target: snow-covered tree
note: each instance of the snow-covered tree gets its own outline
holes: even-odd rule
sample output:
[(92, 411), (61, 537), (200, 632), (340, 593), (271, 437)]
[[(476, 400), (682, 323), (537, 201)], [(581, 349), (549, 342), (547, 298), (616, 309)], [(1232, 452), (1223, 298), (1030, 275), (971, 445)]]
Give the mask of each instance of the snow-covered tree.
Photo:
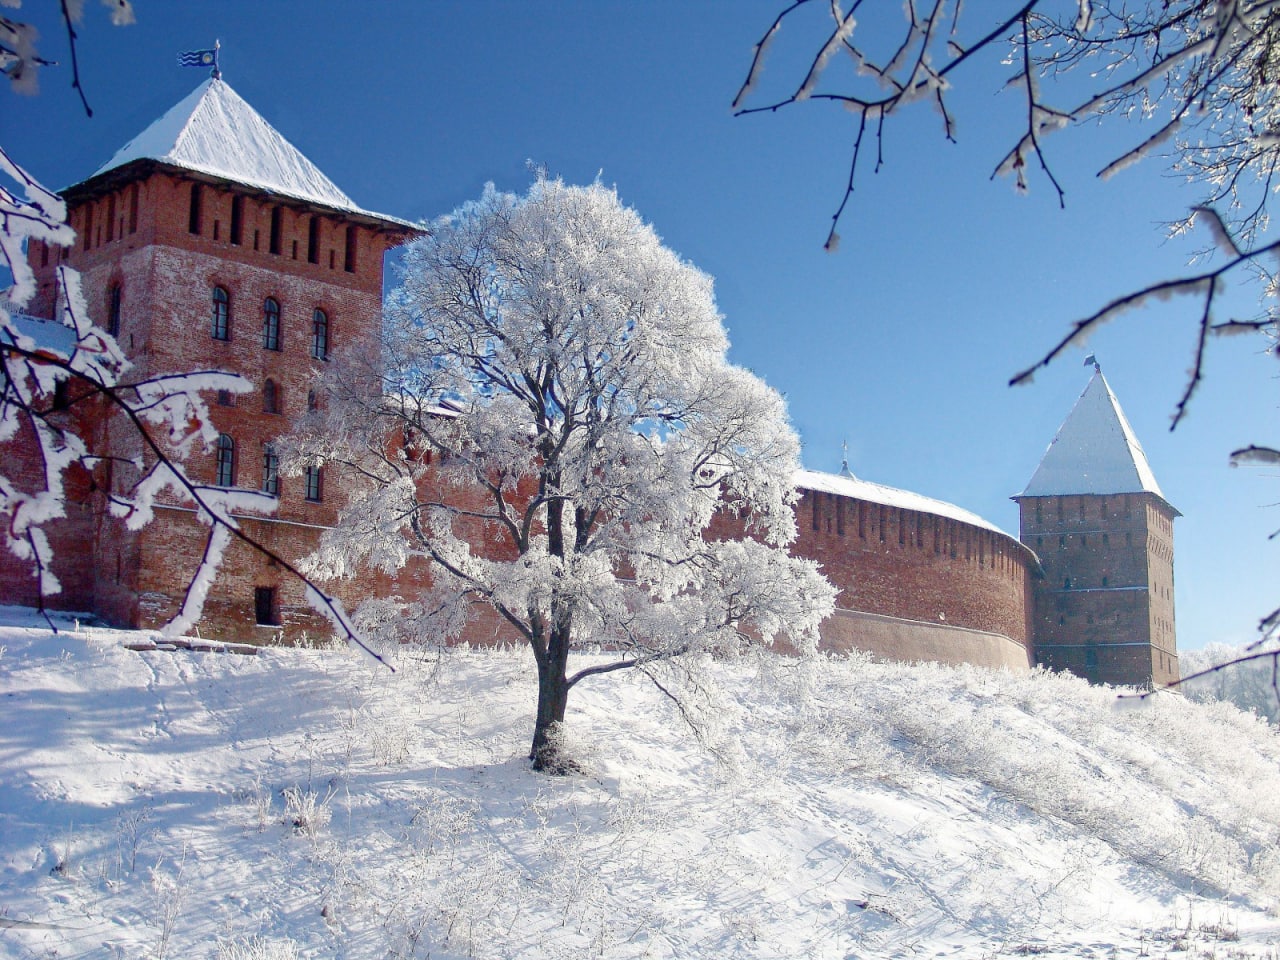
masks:
[[(284, 467), (296, 473), (321, 464), (343, 465), (351, 501), (307, 569), (319, 576), (355, 576), (368, 566), (394, 574), (418, 563), (429, 570), (430, 587), (402, 602), (370, 601), (358, 612), (371, 631), (436, 642), (456, 638), (478, 606), (491, 608), (530, 648), (538, 680), (538, 704), (530, 757), (539, 770), (563, 769), (557, 736), (571, 689), (584, 678), (630, 668), (642, 671), (670, 693), (666, 670), (694, 671), (699, 659), (781, 639), (800, 650), (813, 649), (819, 624), (832, 609), (833, 591), (812, 562), (791, 557), (798, 444), (779, 394), (725, 358), (728, 344), (708, 277), (664, 247), (651, 227), (601, 184), (579, 187), (540, 177), (523, 198), (488, 188), (481, 199), (440, 220), (404, 253), (404, 281), (388, 306), (380, 352), (352, 358), (333, 372), (325, 403), (302, 423), (285, 450)], [(573, 669), (571, 655), (585, 649), (607, 654)]]
[[(1141, 122), (1133, 145), (1097, 172), (1105, 178), (1148, 156), (1164, 156), (1176, 172), (1204, 189), (1200, 203), (1168, 217), (1177, 233), (1203, 223), (1212, 242), (1201, 252), (1217, 260), (1191, 267), (1185, 275), (1118, 295), (1092, 314), (1078, 320), (1038, 362), (1012, 379), (1028, 383), (1034, 373), (1116, 314), (1155, 298), (1186, 295), (1202, 304), (1194, 362), (1172, 420), (1176, 427), (1201, 381), (1208, 345), (1214, 336), (1260, 330), (1278, 352), (1279, 240), (1269, 233), (1269, 203), (1280, 182), (1280, 7), (1274, 0), (1015, 0), (1002, 4), (963, 4), (937, 0), (910, 0), (892, 9), (855, 0), (797, 0), (784, 6), (758, 42), (733, 107), (740, 114), (769, 113), (808, 101), (837, 105), (854, 116), (855, 131), (846, 187), (834, 215), (825, 245), (829, 251), (838, 246), (837, 228), (851, 200), (859, 173), (885, 162), (880, 148), (885, 130), (902, 111), (926, 104), (939, 112), (944, 139), (955, 140), (952, 92), (966, 68), (983, 59), (1005, 66), (1007, 92), (1024, 100), (1024, 123), (1003, 156), (995, 157), (993, 176), (1010, 176), (1019, 190), (1027, 189), (1034, 165), (1061, 199), (1065, 196), (1052, 168), (1047, 138), (1055, 131), (1095, 118), (1124, 117)], [(804, 52), (807, 68), (783, 81), (781, 93), (760, 93), (766, 51), (785, 26)], [(1223, 318), (1214, 314), (1227, 281), (1242, 276), (1259, 282), (1261, 310), (1248, 318)], [(1252, 444), (1231, 454), (1232, 463), (1280, 464), (1280, 448)], [(1262, 640), (1280, 630), (1280, 608), (1261, 619)]]

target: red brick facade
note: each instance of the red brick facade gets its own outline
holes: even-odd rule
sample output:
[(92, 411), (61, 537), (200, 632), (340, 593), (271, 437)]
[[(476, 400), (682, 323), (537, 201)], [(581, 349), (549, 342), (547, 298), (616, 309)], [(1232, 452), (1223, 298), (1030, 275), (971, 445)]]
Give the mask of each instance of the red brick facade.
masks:
[(1052, 669), (1066, 669), (1095, 682), (1146, 686), (1167, 684), (1179, 678), (1173, 610), (1173, 520), (1176, 513), (1162, 498), (1149, 493), (1020, 497), (1022, 539), (1041, 559), (1045, 575), (1035, 591), (1033, 615), (1035, 662)]

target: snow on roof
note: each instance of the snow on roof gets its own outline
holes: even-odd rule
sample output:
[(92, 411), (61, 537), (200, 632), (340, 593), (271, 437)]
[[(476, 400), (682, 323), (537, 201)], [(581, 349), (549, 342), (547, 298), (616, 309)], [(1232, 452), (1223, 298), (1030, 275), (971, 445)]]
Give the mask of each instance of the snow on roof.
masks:
[(120, 149), (107, 163), (92, 174), (96, 177), (140, 159), (153, 160), (323, 206), (393, 220), (397, 219), (363, 210), (293, 146), (223, 80), (211, 77)]
[(1021, 497), (1079, 494), (1110, 494), (1148, 492), (1165, 499), (1147, 461), (1145, 454), (1108, 383), (1098, 369), (1059, 430)]
[(919, 494), (858, 479), (852, 476), (837, 475), (802, 469), (795, 474), (796, 485), (802, 489), (832, 494), (943, 517), (1001, 534), (1012, 539), (1017, 539), (976, 514), (955, 505)]

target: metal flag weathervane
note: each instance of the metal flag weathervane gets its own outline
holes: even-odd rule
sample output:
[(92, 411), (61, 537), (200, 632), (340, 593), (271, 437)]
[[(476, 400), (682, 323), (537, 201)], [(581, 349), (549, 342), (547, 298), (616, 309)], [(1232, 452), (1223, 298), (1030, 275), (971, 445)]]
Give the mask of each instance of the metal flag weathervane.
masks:
[(211, 68), (211, 76), (215, 79), (220, 79), (221, 75), (219, 64), (220, 41), (215, 40), (215, 47), (208, 49), (196, 50), (183, 52), (178, 55), (178, 65), (183, 66), (206, 67)]

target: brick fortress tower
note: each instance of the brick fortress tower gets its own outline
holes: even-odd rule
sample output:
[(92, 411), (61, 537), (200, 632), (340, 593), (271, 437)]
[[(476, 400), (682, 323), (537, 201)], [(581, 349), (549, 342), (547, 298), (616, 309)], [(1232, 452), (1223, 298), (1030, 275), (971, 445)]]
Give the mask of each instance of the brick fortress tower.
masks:
[(1035, 663), (1053, 669), (1066, 669), (1093, 682), (1151, 687), (1179, 679), (1175, 636), (1173, 586), (1173, 520), (1180, 514), (1163, 496), (1141, 447), (1100, 369), (1095, 374), (1061, 427), (1026, 489), (1015, 498), (1020, 507), (1020, 539), (1040, 556), (1045, 577), (1034, 588), (1032, 619)]
[[(280, 476), (273, 444), (320, 397), (314, 385), (331, 356), (358, 343), (376, 342), (381, 313), (383, 253), (417, 231), (410, 223), (362, 210), (215, 74), (133, 140), (90, 177), (63, 192), (78, 242), (68, 250), (33, 242), (27, 254), (40, 282), (32, 313), (52, 318), (59, 298), (55, 269), (62, 262), (79, 269), (92, 318), (115, 335), (135, 368), (130, 377), (211, 369), (237, 373), (254, 384), (251, 393), (208, 397), (219, 439), (214, 451), (194, 451), (186, 467), (197, 482), (263, 491), (279, 499), (275, 518), (242, 518), (246, 532), (287, 559), (296, 559), (313, 549), (321, 530), (335, 521), (337, 500), (319, 468), (297, 478)], [(158, 510), (156, 522), (133, 534), (99, 510), (76, 509), (60, 534), (70, 542), (57, 552), (64, 592), (50, 600), (126, 626), (156, 627), (175, 614), (207, 533), (189, 506), (173, 501)], [(300, 585), (250, 549), (234, 543), (206, 604), (201, 630), (219, 639), (268, 640), (280, 629), (328, 631), (304, 602)], [(99, 429), (94, 452), (125, 458), (136, 454), (137, 437), (109, 422)], [(97, 489), (121, 489), (127, 466), (113, 471), (105, 459)]]

